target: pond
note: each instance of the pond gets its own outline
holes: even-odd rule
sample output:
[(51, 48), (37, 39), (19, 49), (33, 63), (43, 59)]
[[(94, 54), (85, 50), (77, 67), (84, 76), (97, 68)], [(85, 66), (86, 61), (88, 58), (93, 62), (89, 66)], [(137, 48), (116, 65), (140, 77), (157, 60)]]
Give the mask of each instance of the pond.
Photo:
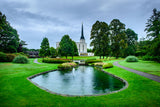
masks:
[(121, 81), (112, 76), (107, 74), (102, 71), (90, 66), (78, 66), (77, 68), (73, 68), (73, 70), (69, 71), (59, 71), (59, 70), (51, 72), (46, 73), (35, 77), (30, 80), (32, 81), (40, 86), (54, 93), (65, 95), (75, 95), (79, 96), (87, 95), (91, 95), (106, 94), (120, 89), (124, 87), (125, 83)]

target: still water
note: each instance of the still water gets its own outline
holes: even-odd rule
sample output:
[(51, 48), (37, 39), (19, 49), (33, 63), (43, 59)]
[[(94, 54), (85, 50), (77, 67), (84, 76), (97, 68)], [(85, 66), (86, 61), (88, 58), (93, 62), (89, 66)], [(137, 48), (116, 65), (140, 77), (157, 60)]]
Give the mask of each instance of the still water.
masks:
[(74, 95), (93, 95), (109, 93), (110, 92), (121, 89), (124, 85), (124, 83), (117, 79), (93, 67), (89, 66), (78, 66), (77, 68), (73, 68), (73, 70), (69, 71), (55, 71), (40, 75), (31, 79), (32, 81), (36, 83), (40, 86), (45, 88), (55, 93), (61, 94)]

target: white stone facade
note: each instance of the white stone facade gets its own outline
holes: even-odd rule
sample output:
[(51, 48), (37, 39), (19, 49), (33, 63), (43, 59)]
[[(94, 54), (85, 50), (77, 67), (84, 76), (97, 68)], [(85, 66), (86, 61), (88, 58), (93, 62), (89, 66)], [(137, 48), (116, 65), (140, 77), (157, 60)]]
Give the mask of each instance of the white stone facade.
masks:
[[(85, 39), (83, 33), (83, 25), (82, 23), (82, 28), (81, 33), (80, 42), (76, 42), (77, 47), (79, 55), (82, 56), (88, 56), (87, 49), (87, 43), (85, 43)], [(59, 46), (59, 42), (56, 42), (56, 48), (60, 47)]]
[[(87, 54), (87, 43), (85, 43), (85, 40), (80, 40), (80, 42), (76, 42), (77, 47), (79, 55), (83, 55), (86, 56)], [(56, 48), (60, 47), (59, 46), (59, 42), (56, 42)]]

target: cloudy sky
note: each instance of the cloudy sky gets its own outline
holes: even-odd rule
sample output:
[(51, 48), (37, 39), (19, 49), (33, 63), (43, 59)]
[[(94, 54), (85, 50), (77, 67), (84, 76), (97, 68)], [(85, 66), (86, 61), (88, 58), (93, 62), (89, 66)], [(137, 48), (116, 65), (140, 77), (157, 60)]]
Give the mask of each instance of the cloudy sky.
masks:
[(68, 34), (74, 41), (78, 42), (80, 38), (81, 32), (81, 25), (83, 21), (84, 27), (84, 34), (86, 41), (89, 47), (90, 41), (90, 33), (92, 25), (98, 20), (103, 21), (109, 24), (113, 19), (118, 19), (127, 26), (125, 28), (130, 28), (134, 30), (138, 34), (139, 38), (147, 36), (144, 31), (147, 20), (152, 14), (153, 7), (158, 9), (156, 10), (160, 10), (160, 0), (0, 0), (0, 11), (7, 16), (7, 20), (10, 22), (11, 26), (17, 29), (19, 36), (20, 34), (20, 39), (26, 41), (28, 48), (40, 49), (41, 40), (45, 37), (49, 38), (50, 46), (56, 47), (56, 42), (60, 41), (63, 35)]

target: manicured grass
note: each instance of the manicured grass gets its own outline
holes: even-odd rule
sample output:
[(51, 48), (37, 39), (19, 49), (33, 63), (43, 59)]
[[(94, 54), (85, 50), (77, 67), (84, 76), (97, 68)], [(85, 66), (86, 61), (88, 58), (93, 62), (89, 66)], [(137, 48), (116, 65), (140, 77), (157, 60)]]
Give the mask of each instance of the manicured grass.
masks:
[(35, 59), (30, 59), (30, 64), (22, 64), (4, 63), (0, 63), (0, 106), (12, 106), (16, 107), (21, 106), (41, 106), (45, 107), (48, 106), (59, 107), (63, 106), (68, 107), (103, 107), (108, 106), (110, 107), (115, 106), (113, 107), (122, 106), (136, 106), (134, 107), (143, 106), (147, 106), (151, 107), (155, 106), (156, 107), (160, 106), (160, 83), (151, 80), (146, 78), (130, 72), (114, 66), (115, 67), (108, 69), (104, 70), (108, 72), (118, 76), (128, 81), (129, 85), (130, 86), (126, 89), (117, 93), (110, 94), (101, 96), (85, 97), (68, 97), (51, 94), (37, 87), (26, 79), (28, 77), (35, 74), (46, 71), (54, 69), (56, 69), (58, 65), (54, 64), (34, 64), (33, 61)]
[(151, 61), (144, 61), (140, 60), (139, 62), (128, 62), (122, 61), (118, 63), (123, 66), (124, 66), (137, 70), (151, 74), (155, 75), (160, 76), (160, 63), (158, 63)]

